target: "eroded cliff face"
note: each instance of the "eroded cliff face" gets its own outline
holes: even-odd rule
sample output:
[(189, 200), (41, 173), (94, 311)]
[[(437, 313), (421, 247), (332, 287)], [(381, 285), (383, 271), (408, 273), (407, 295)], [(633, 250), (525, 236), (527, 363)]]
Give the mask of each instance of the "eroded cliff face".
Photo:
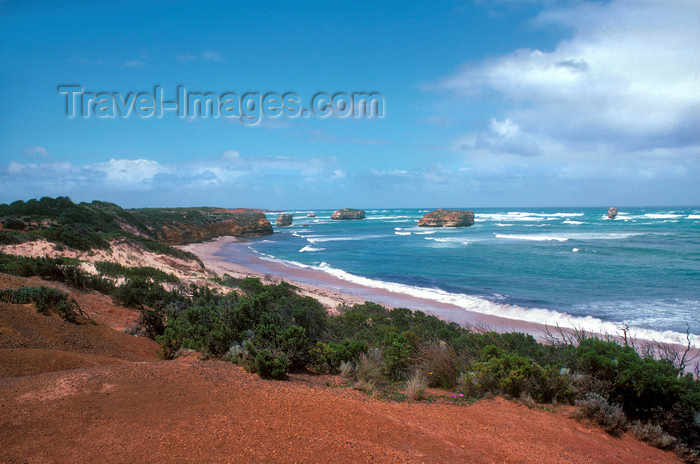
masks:
[(332, 214), (331, 219), (336, 220), (364, 219), (365, 219), (365, 211), (356, 209), (339, 209)]
[(470, 210), (461, 211), (457, 210), (452, 210), (438, 209), (424, 215), (418, 222), (418, 227), (466, 227), (471, 226), (474, 222), (474, 213)]
[(226, 210), (226, 214), (219, 218), (209, 218), (197, 223), (188, 223), (168, 222), (160, 225), (157, 231), (158, 240), (169, 245), (180, 245), (208, 240), (222, 236), (249, 237), (255, 237), (273, 234), (272, 226), (263, 213), (255, 210), (240, 209), (236, 210)]

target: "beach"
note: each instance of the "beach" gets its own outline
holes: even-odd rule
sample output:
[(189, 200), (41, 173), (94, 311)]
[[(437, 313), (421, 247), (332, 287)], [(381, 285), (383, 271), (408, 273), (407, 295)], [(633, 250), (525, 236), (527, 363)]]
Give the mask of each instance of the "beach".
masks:
[[(251, 277), (260, 279), (263, 283), (272, 284), (284, 281), (296, 287), (300, 295), (312, 297), (320, 301), (331, 315), (337, 315), (342, 307), (369, 302), (377, 303), (389, 308), (401, 307), (422, 311), (446, 321), (480, 330), (490, 330), (500, 332), (517, 332), (529, 334), (541, 341), (551, 341), (551, 335), (561, 338), (560, 332), (569, 336), (574, 335), (574, 330), (569, 327), (559, 327), (555, 324), (538, 323), (502, 317), (470, 311), (458, 306), (412, 295), (364, 285), (346, 280), (316, 269), (297, 266), (274, 260), (269, 260), (249, 248), (249, 242), (245, 239), (228, 236), (224, 236), (210, 241), (179, 246), (177, 248), (193, 253), (200, 258), (208, 270), (222, 276), (226, 274), (239, 279)], [(641, 343), (658, 342), (639, 335), (631, 329), (630, 338)], [(603, 333), (592, 331), (587, 331), (590, 335), (609, 336), (621, 339), (622, 332)], [(688, 359), (696, 360), (700, 354), (698, 347), (694, 345), (688, 353)], [(668, 343), (682, 353), (686, 348), (686, 344), (680, 338), (677, 343)], [(692, 369), (694, 362), (687, 368)]]
[[(414, 310), (419, 310), (459, 325), (502, 332), (514, 331), (528, 333), (541, 340), (546, 335), (547, 327), (544, 325), (467, 311), (463, 308), (433, 300), (362, 285), (342, 279), (318, 270), (294, 266), (275, 261), (266, 260), (261, 256), (249, 250), (244, 239), (226, 236), (209, 241), (179, 246), (182, 250), (191, 252), (198, 256), (209, 270), (223, 276), (227, 274), (235, 278), (255, 277), (266, 283), (277, 283), (284, 281), (296, 286), (300, 294), (318, 299), (331, 314), (338, 314), (337, 306), (360, 304), (368, 301), (381, 304), (389, 308), (404, 307)], [(557, 327), (550, 327), (553, 331)]]

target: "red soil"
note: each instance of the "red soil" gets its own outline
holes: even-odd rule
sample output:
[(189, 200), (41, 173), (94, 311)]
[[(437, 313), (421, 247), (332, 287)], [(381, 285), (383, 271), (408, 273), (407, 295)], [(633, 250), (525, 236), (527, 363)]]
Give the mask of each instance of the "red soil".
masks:
[[(32, 305), (0, 305), (0, 313), (0, 462), (449, 462), (636, 463), (679, 462), (672, 453), (657, 450), (626, 435), (618, 439), (569, 419), (565, 410), (554, 412), (528, 408), (502, 399), (484, 400), (469, 406), (421, 403), (393, 403), (369, 398), (356, 391), (324, 386), (329, 377), (295, 374), (289, 382), (266, 381), (230, 363), (212, 360), (202, 361), (195, 355), (172, 361), (155, 361), (155, 343), (113, 330), (102, 324), (71, 325), (55, 316), (38, 315)], [(119, 326), (126, 326), (136, 313), (90, 293), (74, 295), (88, 313)], [(29, 279), (0, 277), (0, 287), (37, 284)]]

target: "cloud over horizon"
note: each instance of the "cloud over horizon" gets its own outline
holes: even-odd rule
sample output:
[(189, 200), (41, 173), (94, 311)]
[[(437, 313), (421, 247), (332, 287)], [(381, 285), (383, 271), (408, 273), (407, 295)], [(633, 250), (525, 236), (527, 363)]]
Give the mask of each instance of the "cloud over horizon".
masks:
[(147, 159), (121, 159), (111, 158), (107, 161), (77, 165), (64, 161), (33, 163), (23, 163), (12, 160), (5, 166), (0, 166), (0, 182), (9, 188), (0, 194), (0, 201), (14, 201), (18, 192), (28, 192), (24, 196), (37, 197), (42, 196), (77, 195), (82, 198), (89, 191), (122, 195), (140, 195), (144, 198), (167, 191), (192, 191), (194, 201), (201, 201), (211, 197), (213, 201), (220, 201), (213, 194), (223, 192), (234, 192), (240, 195), (267, 191), (279, 194), (289, 193), (290, 181), (293, 188), (314, 190), (314, 185), (340, 182), (346, 175), (335, 157), (303, 159), (283, 156), (269, 157), (244, 157), (238, 151), (228, 150), (218, 156), (192, 161), (177, 162), (164, 165), (156, 161)]

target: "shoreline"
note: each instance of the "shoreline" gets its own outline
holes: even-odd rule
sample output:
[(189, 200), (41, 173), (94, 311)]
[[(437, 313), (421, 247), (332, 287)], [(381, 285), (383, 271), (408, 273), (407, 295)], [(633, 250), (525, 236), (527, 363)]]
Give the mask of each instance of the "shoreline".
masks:
[[(471, 311), (459, 306), (375, 287), (371, 287), (348, 281), (316, 269), (298, 267), (277, 261), (267, 260), (248, 249), (247, 240), (229, 236), (222, 236), (210, 241), (178, 246), (177, 248), (194, 253), (201, 259), (207, 269), (219, 275), (228, 274), (235, 278), (255, 277), (267, 284), (275, 284), (285, 281), (297, 287), (299, 295), (312, 297), (320, 301), (331, 315), (339, 314), (338, 306), (345, 305), (350, 306), (367, 302), (377, 303), (389, 308), (403, 307), (413, 310), (419, 310), (447, 321), (482, 330), (492, 330), (498, 332), (519, 332), (531, 335), (540, 342), (547, 342), (547, 332), (560, 338), (559, 331), (568, 335), (574, 335), (575, 329), (553, 326), (540, 323), (508, 318)], [(659, 343), (675, 347), (682, 353), (686, 348), (686, 343), (662, 342), (639, 336), (632, 331), (630, 336), (638, 342)], [(608, 336), (622, 340), (622, 333), (607, 333), (585, 330), (587, 334), (603, 337)], [(700, 347), (693, 343), (688, 353), (690, 359), (697, 360), (700, 355)]]
[[(277, 283), (285, 281), (299, 288), (300, 295), (315, 297), (326, 307), (330, 314), (338, 314), (338, 305), (350, 305), (373, 302), (389, 308), (402, 307), (420, 311), (460, 325), (502, 332), (521, 332), (529, 334), (540, 340), (545, 337), (547, 325), (474, 312), (455, 305), (379, 288), (366, 286), (345, 280), (316, 269), (298, 267), (275, 261), (268, 261), (248, 249), (245, 240), (229, 236), (224, 236), (210, 241), (179, 246), (182, 250), (192, 252), (201, 259), (207, 269), (220, 275), (228, 274), (235, 278), (255, 277), (266, 283)], [(556, 332), (556, 327), (550, 327), (551, 332)], [(222, 254), (225, 247), (228, 258)], [(571, 334), (571, 329), (561, 329)]]

